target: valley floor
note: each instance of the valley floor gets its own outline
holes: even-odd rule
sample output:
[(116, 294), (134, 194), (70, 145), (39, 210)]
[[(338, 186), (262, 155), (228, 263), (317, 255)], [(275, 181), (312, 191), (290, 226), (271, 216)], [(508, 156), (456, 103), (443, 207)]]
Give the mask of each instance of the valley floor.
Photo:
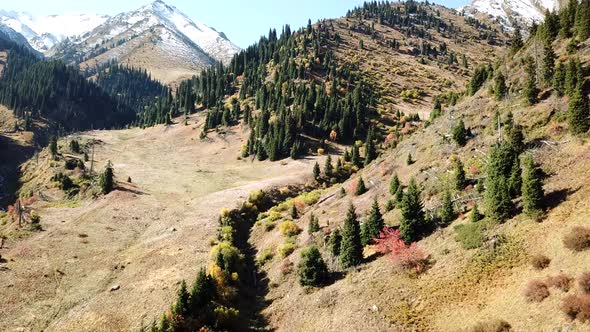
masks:
[[(216, 234), (218, 212), (224, 207), (232, 208), (253, 190), (304, 181), (311, 173), (313, 160), (289, 160), (279, 163), (239, 160), (237, 156), (247, 134), (242, 128), (234, 128), (226, 133), (210, 133), (208, 138), (200, 141), (198, 123), (201, 117), (192, 117), (188, 125), (157, 126), (153, 128), (87, 132), (79, 135), (82, 140), (93, 139), (100, 141), (95, 150), (95, 170), (102, 170), (108, 160), (112, 161), (120, 189), (94, 201), (54, 202), (40, 201), (34, 204), (40, 215), (43, 231), (21, 240), (9, 240), (0, 253), (6, 261), (0, 273), (0, 313), (0, 330), (29, 331), (78, 331), (127, 330), (140, 327), (140, 323), (148, 324), (168, 307), (181, 280), (192, 282), (199, 268), (206, 264), (209, 248), (208, 240)], [(53, 197), (51, 189), (43, 189), (41, 197)], [(125, 183), (129, 176), (133, 183)]]

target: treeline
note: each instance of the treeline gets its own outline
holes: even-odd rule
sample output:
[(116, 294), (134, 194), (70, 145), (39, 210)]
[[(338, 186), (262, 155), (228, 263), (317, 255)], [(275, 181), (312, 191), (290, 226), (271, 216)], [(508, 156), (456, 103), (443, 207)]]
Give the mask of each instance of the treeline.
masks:
[(175, 103), (171, 92), (169, 88), (158, 81), (153, 79), (145, 69), (141, 69), (120, 65), (112, 62), (110, 65), (102, 68), (98, 73), (96, 79), (96, 84), (108, 94), (114, 98), (119, 105), (124, 105), (128, 108), (134, 111), (137, 117), (133, 124), (141, 127), (145, 127), (163, 123), (170, 124), (173, 117), (177, 116), (177, 107)]
[[(347, 142), (367, 137), (371, 109), (374, 99), (369, 89), (358, 76), (358, 67), (339, 62), (329, 47), (331, 43), (338, 43), (339, 38), (331, 23), (321, 22), (314, 28), (309, 21), (307, 26), (293, 33), (288, 25), (284, 27), (280, 35), (273, 29), (257, 43), (237, 54), (226, 68), (220, 65), (205, 71), (198, 77), (184, 83), (178, 93), (178, 97), (182, 98), (181, 105), (185, 105), (187, 100), (209, 108), (206, 122), (205, 131), (221, 125), (232, 125), (241, 120), (253, 130), (243, 153), (243, 158), (253, 154), (260, 160), (276, 160), (290, 156), (296, 157), (306, 150), (306, 141), (303, 136)], [(238, 89), (239, 99), (228, 103), (223, 99)]]
[(13, 110), (18, 117), (25, 120), (25, 128), (30, 125), (31, 119), (43, 117), (68, 130), (73, 130), (90, 128), (119, 127), (129, 123), (134, 120), (134, 113), (129, 107), (118, 103), (94, 83), (88, 81), (81, 76), (76, 68), (70, 67), (59, 61), (48, 61), (40, 60), (33, 54), (22, 47), (4, 40), (0, 46), (8, 51), (8, 60), (0, 82), (0, 102)]

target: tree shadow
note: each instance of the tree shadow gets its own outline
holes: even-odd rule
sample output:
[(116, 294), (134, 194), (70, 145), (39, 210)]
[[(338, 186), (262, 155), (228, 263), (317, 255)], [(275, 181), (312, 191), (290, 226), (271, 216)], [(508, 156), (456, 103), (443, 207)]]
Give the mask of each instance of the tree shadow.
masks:
[(127, 192), (138, 195), (149, 195), (149, 193), (147, 193), (138, 189), (128, 187), (119, 185), (119, 186), (116, 187), (116, 190), (124, 192)]
[(544, 205), (547, 211), (553, 210), (555, 208), (565, 201), (566, 201), (568, 197), (577, 192), (581, 188), (579, 187), (575, 189), (568, 188), (556, 190), (545, 195), (544, 201)]

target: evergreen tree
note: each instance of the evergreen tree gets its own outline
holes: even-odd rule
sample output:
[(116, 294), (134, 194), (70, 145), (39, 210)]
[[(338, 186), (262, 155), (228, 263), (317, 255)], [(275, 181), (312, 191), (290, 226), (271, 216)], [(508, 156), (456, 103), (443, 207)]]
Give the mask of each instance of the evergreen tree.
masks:
[(361, 165), (359, 148), (356, 144), (354, 146), (353, 144), (351, 160), (352, 164), (358, 167), (362, 166)]
[(512, 37), (511, 42), (511, 50), (513, 54), (517, 53), (524, 45), (522, 38), (522, 35), (520, 30), (517, 26)]
[(58, 151), (57, 139), (53, 136), (50, 139), (49, 149), (52, 157), (54, 159), (57, 157)]
[(395, 200), (397, 203), (401, 203), (403, 199), (404, 194), (403, 187), (401, 184), (398, 188), (398, 189), (395, 194)]
[(214, 298), (216, 294), (216, 282), (211, 276), (207, 275), (205, 268), (201, 268), (192, 286), (190, 294), (190, 305), (189, 305), (192, 315), (202, 314), (205, 309), (211, 302)]
[(406, 161), (406, 163), (408, 166), (413, 164), (414, 162), (413, 158), (411, 153), (408, 153)]
[(101, 192), (106, 195), (107, 194), (111, 192), (114, 188), (114, 174), (112, 164), (109, 160), (106, 166), (104, 172), (101, 174), (99, 183), (101, 188)]
[(311, 212), (309, 225), (308, 232), (310, 235), (319, 231), (320, 229), (318, 218), (312, 213)]
[(339, 229), (335, 229), (330, 236), (328, 244), (330, 251), (334, 257), (340, 256), (340, 252), (342, 237)]
[(363, 179), (361, 175), (359, 178), (359, 179), (355, 193), (358, 197), (359, 196), (367, 192), (367, 188), (366, 187)]
[(332, 159), (330, 155), (328, 155), (325, 162), (324, 169), (324, 173), (326, 177), (326, 178), (330, 179), (333, 175), (333, 170)]
[(453, 126), (452, 133), (452, 137), (455, 142), (460, 146), (465, 146), (465, 145), (467, 141), (467, 132), (463, 120), (460, 120), (454, 128)]
[(440, 214), (440, 219), (442, 224), (445, 225), (451, 222), (455, 219), (455, 213), (451, 195), (450, 191), (446, 191), (443, 196), (442, 206)]
[(578, 4), (575, 19), (574, 30), (579, 41), (584, 41), (590, 37), (590, 2), (587, 0), (583, 0)]
[(520, 160), (517, 156), (513, 161), (513, 165), (511, 169), (511, 173), (508, 181), (508, 185), (511, 198), (516, 198), (521, 195), (522, 179), (521, 175), (522, 171), (520, 165)]
[(511, 172), (514, 157), (510, 149), (505, 146), (496, 145), (492, 148), (488, 162), (487, 170), (485, 198), (486, 206), (486, 215), (495, 221), (500, 222), (504, 221), (510, 216), (510, 212), (512, 208), (512, 204), (509, 185), (508, 184), (508, 178)]
[(412, 178), (401, 202), (401, 208), (402, 218), (400, 222), (400, 237), (408, 244), (418, 240), (425, 230), (425, 219), (422, 202), (420, 196), (420, 192), (414, 178)]
[(555, 62), (556, 56), (552, 46), (550, 42), (546, 42), (544, 46), (544, 55), (542, 67), (541, 71), (544, 82), (548, 85), (552, 83), (555, 67)]
[(363, 245), (367, 245), (371, 243), (374, 239), (378, 237), (384, 226), (384, 221), (376, 198), (375, 198), (372, 205), (369, 215), (365, 223), (363, 223), (361, 231), (361, 241)]
[(322, 257), (320, 252), (316, 246), (310, 246), (301, 251), (301, 259), (298, 268), (299, 281), (302, 286), (320, 286), (326, 280), (328, 273), (327, 267)]
[(464, 166), (461, 160), (457, 157), (453, 162), (454, 166), (454, 175), (455, 189), (459, 191), (461, 191), (464, 189), (466, 181), (466, 175), (465, 173)]
[(558, 61), (556, 66), (555, 68), (555, 72), (553, 78), (553, 87), (559, 96), (563, 96), (565, 92), (565, 85), (566, 71), (565, 67), (562, 63), (561, 61)]
[(396, 175), (398, 174), (394, 174), (391, 179), (390, 182), (389, 187), (389, 191), (391, 195), (395, 195), (398, 190), (401, 184), (398, 176)]
[(321, 176), (319, 164), (316, 161), (313, 168), (313, 176), (316, 181), (319, 181), (320, 179), (320, 174)]
[(376, 150), (374, 140), (374, 129), (370, 127), (366, 142), (365, 156), (364, 165), (366, 166), (372, 161), (376, 158)]
[(294, 203), (291, 208), (291, 218), (293, 219), (297, 219), (298, 217), (298, 213), (297, 208)]
[(505, 97), (507, 90), (507, 88), (504, 75), (500, 72), (499, 72), (495, 79), (495, 85), (494, 90), (495, 96), (497, 100), (501, 100)]
[(346, 268), (356, 266), (362, 263), (363, 257), (362, 247), (360, 235), (360, 227), (357, 218), (354, 206), (351, 203), (349, 207), (342, 231), (342, 235), (340, 251), (340, 263), (342, 268)]
[(526, 63), (526, 68), (527, 78), (523, 92), (525, 99), (529, 105), (535, 105), (538, 101), (538, 89), (536, 83), (536, 71), (534, 61), (532, 57), (528, 57)]
[(177, 299), (172, 311), (174, 315), (177, 315), (183, 317), (187, 317), (189, 309), (189, 294), (187, 288), (186, 283), (183, 279), (177, 294)]
[(532, 155), (528, 154), (524, 160), (524, 165), (522, 187), (524, 213), (532, 217), (538, 217), (542, 211), (542, 209), (544, 194), (543, 186), (540, 171), (534, 161)]
[(483, 217), (479, 211), (477, 203), (474, 203), (473, 207), (471, 211), (470, 217), (470, 221), (474, 223), (479, 221), (483, 219)]
[(519, 124), (514, 124), (512, 123), (506, 127), (507, 135), (507, 143), (514, 152), (518, 154), (522, 153), (525, 149), (524, 136), (522, 128)]
[(568, 108), (568, 117), (570, 130), (573, 134), (580, 135), (585, 133), (589, 130), (590, 126), (590, 113), (589, 104), (587, 96), (583, 93), (581, 87), (578, 87), (569, 101)]

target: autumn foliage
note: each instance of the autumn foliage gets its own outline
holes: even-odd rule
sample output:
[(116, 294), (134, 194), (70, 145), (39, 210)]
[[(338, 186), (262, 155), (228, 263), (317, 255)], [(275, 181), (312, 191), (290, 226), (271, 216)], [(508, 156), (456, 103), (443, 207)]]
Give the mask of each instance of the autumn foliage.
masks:
[(382, 254), (389, 254), (393, 264), (402, 270), (411, 272), (417, 274), (424, 272), (427, 266), (428, 260), (427, 254), (417, 246), (418, 245), (414, 242), (408, 245), (400, 238), (400, 231), (386, 227), (379, 233), (379, 238), (375, 239), (377, 246), (377, 250)]

